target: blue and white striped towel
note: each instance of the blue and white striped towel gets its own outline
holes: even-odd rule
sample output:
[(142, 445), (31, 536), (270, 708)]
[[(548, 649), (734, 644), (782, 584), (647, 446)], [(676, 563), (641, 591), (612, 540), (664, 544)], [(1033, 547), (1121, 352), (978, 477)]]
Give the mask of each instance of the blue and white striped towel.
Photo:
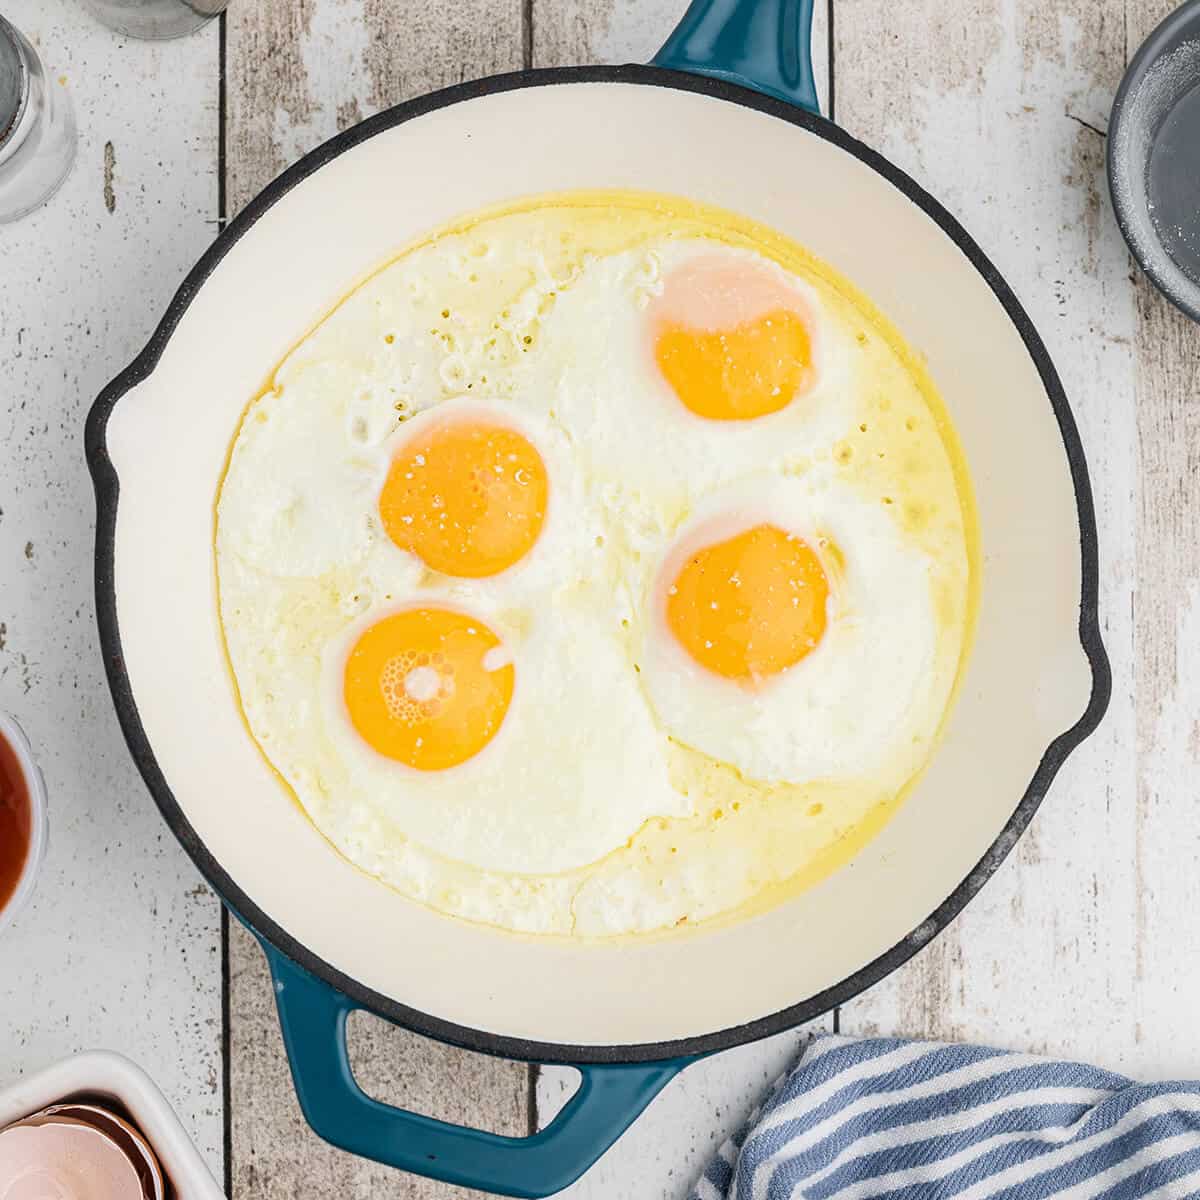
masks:
[(884, 1039), (858, 1040), (826, 1035), (811, 1042), (796, 1067), (779, 1082), (743, 1129), (723, 1146), (692, 1193), (691, 1200), (1033, 1200), (1172, 1200), (1200, 1195), (1200, 1083), (1141, 1084), (1093, 1067), (976, 1047)]

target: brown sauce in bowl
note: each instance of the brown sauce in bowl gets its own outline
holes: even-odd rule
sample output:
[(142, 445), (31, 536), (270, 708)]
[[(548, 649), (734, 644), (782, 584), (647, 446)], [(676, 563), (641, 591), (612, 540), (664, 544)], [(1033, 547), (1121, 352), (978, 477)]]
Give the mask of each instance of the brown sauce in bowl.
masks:
[(23, 771), (14, 749), (0, 733), (0, 911), (8, 904), (16, 890), (28, 857), (31, 841), (31, 820), (32, 802)]

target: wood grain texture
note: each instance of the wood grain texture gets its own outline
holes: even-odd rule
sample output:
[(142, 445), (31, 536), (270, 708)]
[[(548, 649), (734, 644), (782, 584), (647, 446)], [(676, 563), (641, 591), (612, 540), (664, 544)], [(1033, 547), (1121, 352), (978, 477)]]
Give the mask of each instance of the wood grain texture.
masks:
[[(387, 1195), (395, 1200), (462, 1200), (475, 1193), (426, 1180), (349, 1155), (324, 1143), (308, 1128), (296, 1099), (283, 1047), (270, 976), (259, 946), (235, 923), (231, 948), (231, 1038), (230, 1042), (233, 1200), (293, 1200), (299, 1196), (349, 1200)], [(376, 1099), (438, 1118), (514, 1136), (526, 1135), (529, 1123), (529, 1067), (452, 1049), (391, 1026), (376, 1018), (357, 1013), (350, 1021), (349, 1044), (354, 1075), (365, 1091)]]
[[(286, 2), (232, 4), (226, 19), (226, 193), (230, 216), (289, 163), (336, 132), (393, 103), (465, 79), (522, 67), (525, 43), (521, 0), (472, 0), (436, 7), (414, 0), (290, 0)], [(430, 1200), (467, 1193), (357, 1159), (322, 1143), (303, 1122), (286, 1066), (269, 975), (257, 944), (234, 922), (230, 938), (230, 1110), (233, 1200), (273, 1200), (305, 1195), (351, 1200), (385, 1194), (406, 1200)], [(380, 1099), (449, 1120), (518, 1136), (529, 1129), (529, 1067), (457, 1052), (365, 1017), (351, 1023), (351, 1059), (362, 1086)]]
[(85, 415), (98, 392), (141, 350), (184, 274), (216, 233), (218, 29), (182, 41), (155, 45), (121, 40), (96, 23), (76, 0), (3, 0), (3, 15), (29, 36), (46, 63), (52, 86), (68, 90), (80, 128), (74, 173), (47, 205), (16, 224), (0, 226), (0, 705), (26, 728), (46, 778), (50, 805), (49, 851), (30, 908), (0, 936), (0, 1090), (66, 1056), (101, 1046), (125, 1053), (146, 1069), (170, 1099), (210, 1166), (220, 1175), (222, 1142), (219, 906), (163, 823), (133, 764), (113, 713), (98, 645), (93, 604), (93, 500), (82, 448)]
[(522, 0), (468, 0), (436, 5), (417, 0), (266, 0), (231, 5), (227, 18), (226, 76), (227, 98), (227, 200), (231, 216), (287, 165), (337, 132), (390, 105), (464, 80), (521, 68), (525, 59), (525, 37)]
[[(574, 1185), (558, 1194), (565, 1200), (602, 1200), (629, 1197), (639, 1200), (684, 1200), (720, 1144), (739, 1128), (776, 1079), (796, 1060), (810, 1032), (830, 1028), (829, 1020), (722, 1053), (693, 1064), (674, 1080), (600, 1161)], [(539, 1124), (546, 1125), (574, 1089), (574, 1073), (564, 1068), (543, 1068), (539, 1074), (536, 1094)]]
[(646, 62), (653, 56), (688, 6), (688, 0), (535, 0), (532, 12), (532, 47), (533, 65), (540, 67), (603, 63)]
[[(535, 0), (532, 9), (531, 51), (532, 65), (540, 67), (601, 63), (646, 63), (654, 56), (689, 5), (687, 0)], [(815, 0), (812, 35), (814, 75), (823, 110), (828, 111), (828, 87), (829, 45), (827, 0)]]
[(1187, 515), (1195, 501), (1196, 422), (1187, 416), (1196, 392), (1196, 333), (1146, 290), (1132, 285), (1129, 258), (1109, 210), (1103, 160), (1108, 110), (1125, 62), (1154, 7), (1136, 0), (1045, 4), (1032, 0), (914, 0), (886, 8), (867, 0), (839, 0), (836, 19), (837, 118), (918, 177), (962, 219), (1012, 283), (1045, 338), (1072, 401), (1088, 454), (1101, 539), (1101, 608), (1116, 684), (1106, 723), (1068, 764), (1016, 852), (965, 914), (918, 959), (842, 1013), (846, 1030), (972, 1039), (1075, 1056), (1152, 1078), (1200, 1071), (1200, 1038), (1171, 1015), (1200, 979), (1186, 916), (1197, 908), (1195, 874), (1179, 865), (1195, 852), (1194, 791), (1195, 746), (1186, 712), (1187, 685), (1196, 679), (1194, 606), (1197, 555)]

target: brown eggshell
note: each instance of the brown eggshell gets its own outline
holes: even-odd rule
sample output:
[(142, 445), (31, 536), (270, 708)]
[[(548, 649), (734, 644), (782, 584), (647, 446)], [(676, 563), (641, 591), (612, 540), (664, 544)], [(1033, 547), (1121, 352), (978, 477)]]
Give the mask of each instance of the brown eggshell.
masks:
[(67, 1103), (47, 1108), (42, 1115), (77, 1119), (96, 1128), (111, 1138), (132, 1162), (141, 1180), (146, 1200), (164, 1200), (165, 1190), (164, 1176), (154, 1151), (139, 1130), (117, 1114), (96, 1105)]
[(0, 1196), (5, 1200), (42, 1200), (46, 1196), (60, 1197), (64, 1200), (144, 1200), (146, 1194), (139, 1174), (130, 1158), (111, 1138), (94, 1127), (74, 1118), (50, 1116), (27, 1120), (0, 1132)]

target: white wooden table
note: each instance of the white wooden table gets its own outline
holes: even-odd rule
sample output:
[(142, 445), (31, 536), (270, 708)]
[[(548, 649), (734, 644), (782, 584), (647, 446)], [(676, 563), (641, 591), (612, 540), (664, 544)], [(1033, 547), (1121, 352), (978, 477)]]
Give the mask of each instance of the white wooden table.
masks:
[[(99, 388), (139, 350), (183, 274), (229, 216), (283, 166), (340, 128), (401, 99), (453, 81), (523, 66), (646, 59), (683, 11), (685, 0), (234, 0), (224, 24), (165, 46), (122, 41), (94, 24), (74, 0), (3, 0), (4, 14), (33, 39), (77, 106), (81, 128), (80, 162), (62, 194), (29, 220), (0, 229), (0, 702), (25, 724), (39, 751), (53, 798), (51, 852), (33, 907), (0, 943), (0, 1084), (91, 1045), (124, 1050), (148, 1068), (170, 1097), (214, 1170), (236, 1197), (441, 1197), (462, 1193), (354, 1160), (320, 1143), (303, 1125), (288, 1081), (265, 966), (166, 832), (124, 749), (102, 678), (91, 601), (92, 500), (81, 451), (83, 415)], [(1101, 529), (1103, 619), (1116, 682), (1107, 721), (1072, 759), (1019, 847), (964, 916), (903, 970), (832, 1017), (843, 1031), (964, 1038), (1082, 1057), (1142, 1077), (1200, 1076), (1200, 870), (1200, 334), (1136, 276), (1111, 216), (1103, 178), (1104, 126), (1123, 63), (1172, 0), (820, 0), (816, 48), (825, 111), (925, 183), (973, 232), (1033, 314), (1063, 377), (1086, 442)], [(793, 1035), (723, 1055), (686, 1071), (570, 1195), (681, 1198), (704, 1159), (795, 1049)], [(521, 1133), (560, 1103), (570, 1073), (472, 1058), (363, 1019), (354, 1029), (353, 1050), (365, 1085), (383, 1098), (498, 1130)]]

